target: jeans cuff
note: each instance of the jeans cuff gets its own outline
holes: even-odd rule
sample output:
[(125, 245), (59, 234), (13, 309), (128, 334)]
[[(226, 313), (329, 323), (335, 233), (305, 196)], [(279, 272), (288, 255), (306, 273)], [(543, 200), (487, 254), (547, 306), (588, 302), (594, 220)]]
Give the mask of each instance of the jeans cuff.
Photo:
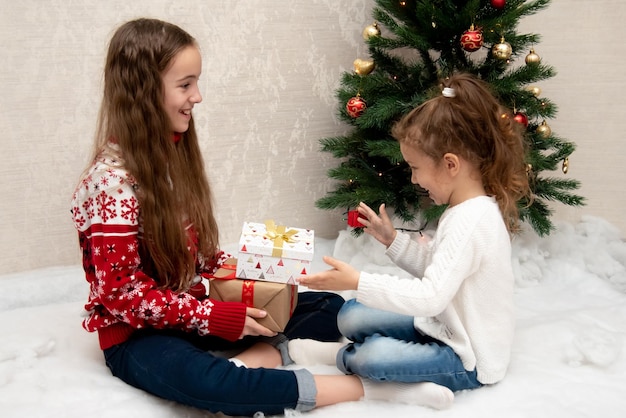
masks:
[(353, 343), (349, 343), (340, 348), (338, 352), (337, 351), (336, 361), (336, 365), (339, 370), (340, 371), (345, 374), (353, 374), (352, 372), (348, 371), (348, 370), (344, 361), (344, 353), (349, 349), (352, 347)]
[(284, 334), (280, 333), (273, 337), (260, 337), (260, 341), (269, 344), (278, 350), (281, 356), (281, 361), (283, 366), (286, 366), (294, 363), (294, 362), (289, 355), (288, 346), (289, 340)]
[(298, 390), (298, 399), (295, 410), (302, 412), (310, 411), (315, 408), (316, 404), (317, 389), (316, 388), (315, 381), (311, 372), (306, 369), (298, 369), (293, 371), (297, 380)]

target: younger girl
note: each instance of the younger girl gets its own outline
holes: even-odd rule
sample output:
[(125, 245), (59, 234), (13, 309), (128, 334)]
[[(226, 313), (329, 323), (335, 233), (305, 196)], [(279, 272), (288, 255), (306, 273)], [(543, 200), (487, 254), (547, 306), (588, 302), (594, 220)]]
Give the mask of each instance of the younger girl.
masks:
[[(504, 377), (509, 363), (514, 330), (513, 277), (511, 262), (510, 234), (518, 227), (518, 199), (530, 195), (524, 160), (525, 148), (520, 129), (491, 93), (484, 82), (468, 74), (456, 74), (443, 81), (442, 94), (426, 102), (409, 113), (394, 127), (392, 134), (399, 141), (402, 154), (412, 171), (412, 183), (420, 185), (435, 203), (448, 205), (431, 240), (427, 243), (412, 241), (408, 235), (395, 230), (382, 204), (379, 216), (362, 202), (358, 210), (366, 232), (385, 245), (387, 255), (400, 267), (416, 277), (409, 279), (358, 271), (349, 265), (330, 257), (323, 259), (334, 269), (300, 278), (300, 283), (314, 289), (356, 290), (356, 300), (347, 301), (337, 317), (340, 330), (352, 343), (340, 348), (336, 358), (338, 367), (346, 373), (364, 377), (366, 397), (369, 386), (386, 387), (391, 393), (407, 382), (433, 382), (452, 402), (452, 392), (498, 382)], [(289, 346), (305, 347), (294, 340)], [(299, 363), (295, 350), (292, 359)]]
[[(72, 199), (72, 213), (83, 255), (83, 264), (90, 291), (83, 325), (87, 331), (97, 332), (107, 365), (113, 374), (129, 384), (166, 399), (227, 415), (252, 415), (258, 411), (270, 414), (282, 414), (285, 408), (303, 410), (340, 401), (359, 399), (363, 392), (350, 376), (313, 376), (306, 370), (273, 370), (277, 366), (290, 362), (286, 349), (286, 339), (298, 337), (329, 341), (337, 340), (336, 314), (344, 300), (335, 294), (310, 292), (300, 294), (298, 305), (284, 334), (277, 335), (257, 322), (266, 313), (237, 302), (220, 302), (209, 299), (201, 276), (210, 277), (228, 256), (218, 249), (218, 231), (191, 110), (202, 100), (198, 86), (201, 69), (201, 56), (195, 40), (179, 27), (159, 20), (139, 19), (123, 24), (110, 40), (104, 74), (104, 92), (98, 127), (93, 163), (80, 179)], [(249, 346), (232, 361), (208, 352)], [(237, 366), (268, 367), (255, 369)]]

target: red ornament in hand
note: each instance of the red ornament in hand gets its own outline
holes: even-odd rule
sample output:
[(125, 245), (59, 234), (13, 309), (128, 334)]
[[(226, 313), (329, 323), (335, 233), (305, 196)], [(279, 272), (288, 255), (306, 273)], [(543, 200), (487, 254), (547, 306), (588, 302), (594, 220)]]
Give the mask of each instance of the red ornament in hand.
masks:
[(358, 221), (359, 215), (358, 211), (356, 210), (350, 210), (349, 212), (348, 210), (348, 215), (347, 224), (352, 227), (363, 227), (365, 226)]
[(460, 39), (460, 43), (463, 49), (469, 52), (473, 52), (481, 48), (483, 41), (483, 37), (482, 32), (480, 28), (474, 29), (474, 25), (472, 24), (469, 30), (465, 31), (462, 35)]
[(353, 118), (358, 118), (365, 110), (367, 106), (365, 102), (359, 97), (361, 96), (356, 96), (349, 99), (346, 105), (346, 110), (349, 115)]
[(528, 119), (528, 118), (524, 113), (520, 112), (516, 112), (514, 115), (513, 119), (517, 122), (527, 127), (529, 122)]
[(490, 2), (491, 6), (497, 9), (502, 9), (504, 8), (506, 4), (506, 0), (491, 0)]

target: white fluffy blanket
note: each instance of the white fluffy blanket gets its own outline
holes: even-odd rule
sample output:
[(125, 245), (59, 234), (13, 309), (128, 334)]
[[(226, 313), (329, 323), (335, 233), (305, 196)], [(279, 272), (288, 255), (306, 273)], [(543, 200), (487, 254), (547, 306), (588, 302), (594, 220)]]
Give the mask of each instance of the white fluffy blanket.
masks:
[[(360, 401), (320, 408), (304, 415), (315, 417), (463, 417), (619, 417), (626, 408), (626, 360), (623, 348), (626, 338), (626, 246), (618, 230), (601, 219), (589, 217), (576, 224), (559, 223), (557, 232), (542, 240), (530, 231), (514, 240), (514, 259), (517, 281), (517, 330), (512, 362), (506, 379), (497, 385), (457, 394), (454, 405), (445, 411), (381, 402)], [(208, 413), (161, 400), (131, 387), (112, 377), (103, 362), (96, 336), (87, 333), (80, 327), (82, 307), (87, 291), (80, 266), (62, 266), (0, 276), (0, 416), (14, 418), (33, 417), (209, 417)], [(381, 246), (366, 236), (354, 239), (348, 231), (342, 231), (336, 240), (317, 239), (314, 270), (325, 269), (320, 256), (329, 253), (366, 270), (402, 274), (384, 255)], [(339, 373), (332, 366), (311, 366), (314, 372)], [(228, 245), (225, 250), (236, 253), (236, 245)], [(286, 410), (286, 416), (301, 415)]]

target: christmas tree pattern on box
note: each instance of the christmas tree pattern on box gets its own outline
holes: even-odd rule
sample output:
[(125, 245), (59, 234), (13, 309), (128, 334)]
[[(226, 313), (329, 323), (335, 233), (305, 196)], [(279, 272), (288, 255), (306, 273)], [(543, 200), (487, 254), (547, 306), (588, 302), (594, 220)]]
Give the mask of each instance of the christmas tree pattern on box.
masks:
[(242, 229), (239, 245), (236, 277), (243, 279), (261, 280), (281, 283), (296, 284), (296, 278), (308, 274), (314, 254), (314, 230), (289, 227), (275, 224), (271, 219), (263, 223), (245, 222)]

